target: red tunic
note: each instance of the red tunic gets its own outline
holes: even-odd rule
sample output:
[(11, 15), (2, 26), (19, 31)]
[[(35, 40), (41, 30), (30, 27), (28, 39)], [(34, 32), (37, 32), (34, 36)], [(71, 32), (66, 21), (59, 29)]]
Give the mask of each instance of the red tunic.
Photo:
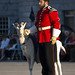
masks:
[(38, 11), (36, 19), (36, 23), (35, 24), (38, 30), (38, 27), (41, 27), (54, 26), (50, 29), (39, 31), (37, 31), (37, 42), (42, 43), (46, 42), (50, 42), (50, 40), (52, 36), (52, 29), (54, 28), (59, 30), (60, 26), (59, 20), (58, 13), (57, 11), (51, 11), (50, 13), (50, 9), (47, 8), (43, 10), (41, 9)]

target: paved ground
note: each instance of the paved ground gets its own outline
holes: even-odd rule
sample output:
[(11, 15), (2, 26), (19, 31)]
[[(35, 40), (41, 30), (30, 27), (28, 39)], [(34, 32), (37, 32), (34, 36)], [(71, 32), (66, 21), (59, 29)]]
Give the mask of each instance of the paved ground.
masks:
[[(28, 66), (27, 62), (0, 62), (0, 75), (30, 75), (28, 68)], [(62, 63), (63, 75), (75, 75), (75, 63), (71, 63), (67, 62), (65, 64), (64, 62)], [(41, 68), (40, 64), (36, 64), (35, 62), (33, 70), (33, 75), (41, 75)]]

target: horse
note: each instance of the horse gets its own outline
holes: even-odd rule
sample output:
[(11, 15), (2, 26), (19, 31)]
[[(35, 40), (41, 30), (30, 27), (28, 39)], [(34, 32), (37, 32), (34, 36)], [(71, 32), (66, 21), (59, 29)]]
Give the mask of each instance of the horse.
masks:
[(18, 36), (19, 34), (19, 38), (21, 45), (22, 52), (25, 57), (26, 57), (29, 67), (30, 75), (32, 75), (33, 66), (35, 61), (34, 49), (34, 45), (32, 39), (29, 37), (24, 35), (24, 29), (26, 25), (26, 21), (25, 23), (23, 22), (19, 25), (18, 23), (17, 25), (15, 24), (12, 25), (16, 28), (17, 32)]

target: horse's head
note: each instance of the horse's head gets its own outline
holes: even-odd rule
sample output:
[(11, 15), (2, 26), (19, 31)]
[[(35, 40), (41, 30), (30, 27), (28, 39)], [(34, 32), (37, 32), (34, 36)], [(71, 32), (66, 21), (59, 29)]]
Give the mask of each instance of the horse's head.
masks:
[(14, 23), (13, 25), (16, 29), (17, 31), (17, 35), (19, 35), (20, 41), (20, 42), (22, 45), (25, 41), (24, 33), (24, 29), (26, 25), (26, 21), (25, 23), (23, 22), (21, 22), (19, 26), (19, 24), (15, 25)]

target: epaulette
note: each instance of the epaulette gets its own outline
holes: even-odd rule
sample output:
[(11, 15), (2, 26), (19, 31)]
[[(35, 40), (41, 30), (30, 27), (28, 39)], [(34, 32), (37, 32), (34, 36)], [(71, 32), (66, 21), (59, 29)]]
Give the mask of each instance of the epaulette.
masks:
[(56, 9), (51, 7), (52, 6), (48, 6), (49, 11), (50, 9), (49, 13), (53, 11), (58, 11)]

